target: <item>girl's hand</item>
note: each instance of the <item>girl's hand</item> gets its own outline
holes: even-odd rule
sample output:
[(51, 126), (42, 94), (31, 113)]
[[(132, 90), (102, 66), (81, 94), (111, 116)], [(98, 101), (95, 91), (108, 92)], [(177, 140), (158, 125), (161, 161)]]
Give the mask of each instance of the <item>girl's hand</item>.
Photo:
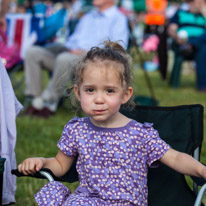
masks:
[(206, 181), (206, 166), (204, 164), (202, 172), (202, 176)]
[(59, 151), (56, 156), (57, 157), (47, 158), (39, 157), (29, 158), (25, 159), (18, 167), (19, 172), (23, 173), (24, 175), (28, 175), (33, 174), (37, 172), (42, 168), (44, 167), (49, 169), (53, 172), (55, 176), (60, 177), (64, 175), (70, 168), (75, 158), (74, 156), (68, 156), (61, 151)]
[(29, 158), (25, 159), (22, 163), (18, 165), (18, 168), (19, 172), (24, 173), (22, 174), (27, 175), (32, 174), (37, 172), (43, 167), (44, 163), (44, 158)]

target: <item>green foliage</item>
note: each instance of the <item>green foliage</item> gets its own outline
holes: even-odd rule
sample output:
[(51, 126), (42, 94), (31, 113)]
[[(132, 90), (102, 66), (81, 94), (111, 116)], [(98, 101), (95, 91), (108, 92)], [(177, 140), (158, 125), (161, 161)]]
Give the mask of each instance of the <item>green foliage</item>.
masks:
[[(44, 119), (36, 117), (24, 116), (19, 115), (16, 120), (17, 124), (17, 132), (18, 130), (16, 149), (15, 151), (18, 164), (27, 157), (38, 156), (50, 157), (55, 155), (57, 151), (56, 145), (65, 124), (73, 117), (75, 112), (71, 108), (69, 99), (63, 103), (55, 115), (48, 119)], [(200, 93), (196, 90), (195, 77), (195, 73), (182, 75), (181, 84), (180, 88), (175, 90), (168, 86), (168, 80), (162, 80), (158, 71), (148, 73), (157, 99), (161, 106), (172, 106), (186, 104), (201, 104), (205, 106), (206, 102), (206, 94)], [(16, 206), (20, 206), (24, 205), (28, 206), (32, 206), (36, 205), (33, 196), (47, 181), (31, 178), (23, 177), (17, 179)], [(135, 95), (142, 95), (151, 96), (145, 80), (142, 70), (134, 68), (134, 83)], [(201, 161), (206, 163), (206, 140), (204, 140), (202, 151)], [(73, 191), (74, 191), (78, 183), (73, 184), (65, 184)], [(206, 112), (204, 115), (204, 128), (206, 131)], [(23, 94), (19, 94), (17, 98), (23, 101)], [(203, 134), (206, 134), (205, 130)]]

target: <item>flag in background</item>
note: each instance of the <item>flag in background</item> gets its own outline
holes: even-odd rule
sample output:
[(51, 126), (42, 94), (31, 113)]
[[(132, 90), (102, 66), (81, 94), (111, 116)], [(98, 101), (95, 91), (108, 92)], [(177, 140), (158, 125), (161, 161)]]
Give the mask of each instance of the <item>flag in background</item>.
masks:
[(7, 21), (7, 28), (8, 42), (8, 46), (11, 46), (14, 42), (18, 44), (20, 48), (20, 55), (22, 59), (24, 59), (27, 49), (37, 41), (39, 37), (40, 33), (40, 25), (41, 19), (39, 18), (34, 18), (31, 13), (30, 15), (29, 13), (24, 14), (12, 13), (6, 15)]
[(35, 43), (42, 45), (46, 43), (47, 41), (52, 40), (54, 39), (58, 30), (64, 26), (66, 16), (67, 12), (66, 9), (62, 8), (64, 9), (60, 9), (55, 13), (50, 16), (46, 17), (42, 16), (41, 17), (37, 15), (29, 13), (11, 13), (6, 15), (8, 28), (7, 27), (8, 42), (8, 46), (11, 46), (14, 42), (18, 44), (20, 48), (20, 55), (22, 59), (24, 59), (26, 52), (29, 47)]

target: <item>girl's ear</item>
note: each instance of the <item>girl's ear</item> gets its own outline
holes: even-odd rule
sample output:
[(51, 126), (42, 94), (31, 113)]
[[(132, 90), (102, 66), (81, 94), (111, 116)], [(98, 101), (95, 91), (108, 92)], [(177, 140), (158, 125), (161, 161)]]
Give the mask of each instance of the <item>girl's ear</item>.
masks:
[(75, 95), (80, 102), (80, 97), (79, 88), (75, 83), (74, 87), (74, 91)]
[(132, 87), (128, 87), (123, 96), (122, 100), (122, 104), (124, 104), (129, 101), (130, 97), (131, 98), (133, 94), (133, 88)]

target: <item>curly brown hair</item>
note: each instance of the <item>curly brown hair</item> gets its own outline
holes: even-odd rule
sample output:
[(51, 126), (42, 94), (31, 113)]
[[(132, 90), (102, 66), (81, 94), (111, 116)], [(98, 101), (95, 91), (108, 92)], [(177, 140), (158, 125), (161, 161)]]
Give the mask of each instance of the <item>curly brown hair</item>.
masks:
[[(79, 87), (83, 81), (83, 73), (86, 68), (92, 63), (104, 65), (107, 68), (111, 67), (116, 70), (119, 75), (122, 86), (126, 89), (130, 86), (131, 86), (132, 76), (131, 67), (132, 69), (132, 60), (130, 56), (122, 46), (117, 42), (113, 42), (109, 40), (108, 40), (103, 43), (103, 47), (93, 47), (82, 57), (77, 66), (72, 73), (71, 80), (73, 85), (75, 84)], [(73, 106), (77, 106), (77, 102), (72, 97), (71, 101), (72, 99)], [(133, 101), (130, 100), (126, 105), (133, 105)]]
[[(116, 42), (106, 41), (104, 42), (104, 46), (103, 48), (97, 47), (92, 47), (82, 59), (79, 63), (75, 71), (75, 84), (80, 85), (82, 81), (82, 75), (84, 70), (90, 62), (96, 63), (98, 64), (99, 62), (107, 64), (109, 62), (110, 64), (115, 63), (121, 64), (123, 66), (122, 69), (119, 69), (120, 79), (122, 83), (125, 82), (127, 87), (130, 86), (131, 80), (131, 58), (120, 44)], [(117, 69), (119, 68), (114, 68)]]

